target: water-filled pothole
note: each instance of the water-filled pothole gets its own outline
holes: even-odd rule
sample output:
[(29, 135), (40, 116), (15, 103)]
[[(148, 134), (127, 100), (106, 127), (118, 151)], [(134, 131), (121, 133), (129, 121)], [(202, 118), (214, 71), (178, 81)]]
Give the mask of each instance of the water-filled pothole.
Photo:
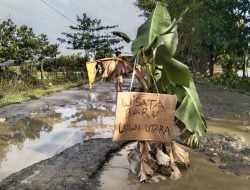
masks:
[(95, 102), (91, 102), (79, 104), (75, 107), (59, 107), (52, 115), (44, 116), (32, 115), (31, 117), (23, 118), (12, 125), (8, 124), (0, 124), (0, 180), (12, 173), (31, 165), (42, 160), (46, 159), (77, 143), (81, 143), (85, 140), (92, 138), (111, 138), (113, 133), (114, 113), (114, 105), (101, 102), (96, 102), (96, 96), (89, 98)]

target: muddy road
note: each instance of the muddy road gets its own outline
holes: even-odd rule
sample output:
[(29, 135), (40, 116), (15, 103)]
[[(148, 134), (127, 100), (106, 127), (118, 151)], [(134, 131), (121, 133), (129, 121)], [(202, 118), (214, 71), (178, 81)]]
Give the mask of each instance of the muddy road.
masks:
[[(113, 83), (100, 83), (90, 90), (86, 86), (56, 93), (37, 100), (7, 106), (0, 108), (0, 129), (0, 189), (109, 189), (116, 184), (124, 189), (150, 189), (150, 185), (139, 184), (136, 177), (129, 173), (125, 150), (132, 144), (120, 149), (128, 142), (116, 143), (111, 142), (114, 120), (116, 95)], [(250, 95), (198, 82), (197, 87), (208, 125), (208, 132), (202, 139), (201, 148), (195, 151), (188, 149), (191, 155), (192, 164), (190, 171), (184, 171), (182, 182), (170, 182), (162, 181), (155, 186), (160, 189), (168, 185), (177, 189), (197, 189), (207, 183), (220, 189), (248, 189), (250, 182)], [(217, 177), (231, 182), (225, 183), (216, 181)], [(128, 88), (130, 79), (126, 79), (124, 88)], [(192, 185), (192, 179), (196, 177), (196, 185)], [(113, 152), (115, 157), (108, 162)], [(210, 179), (205, 179), (209, 176), (215, 176)], [(213, 169), (206, 171), (209, 166)], [(203, 176), (200, 180), (198, 176)], [(114, 153), (120, 150), (120, 153)]]

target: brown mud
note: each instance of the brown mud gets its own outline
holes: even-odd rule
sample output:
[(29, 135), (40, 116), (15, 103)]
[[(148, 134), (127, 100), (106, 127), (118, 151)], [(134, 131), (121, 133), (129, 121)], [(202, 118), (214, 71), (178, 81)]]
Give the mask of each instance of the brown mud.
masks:
[[(241, 93), (231, 90), (200, 83), (196, 86), (202, 103), (203, 104), (205, 116), (208, 123), (208, 132), (201, 140), (201, 149), (193, 151), (195, 155), (202, 153), (205, 157), (199, 157), (201, 164), (208, 163), (213, 165), (221, 171), (228, 171), (230, 175), (241, 176), (245, 179), (249, 181), (250, 177), (249, 169), (250, 167), (249, 159), (250, 155), (249, 147), (250, 103), (250, 94), (246, 93)], [(54, 156), (45, 159), (25, 168), (3, 179), (0, 183), (0, 189), (101, 189), (101, 169), (109, 159), (112, 152), (120, 150), (122, 144), (113, 143), (110, 138), (94, 139), (90, 138), (95, 134), (95, 129), (90, 129), (88, 134), (81, 138), (80, 142), (68, 148), (54, 152)], [(55, 110), (62, 108), (70, 105), (77, 108), (74, 120), (70, 122), (77, 125), (77, 120), (91, 119), (96, 118), (85, 126), (94, 127), (100, 113), (114, 117), (115, 92), (113, 83), (97, 84), (91, 91), (86, 87), (76, 88), (49, 95), (37, 100), (7, 106), (0, 108), (0, 117), (5, 119), (4, 123), (0, 124), (0, 128), (4, 129), (21, 120), (38, 116), (46, 116), (55, 114)], [(45, 130), (50, 130), (52, 123), (47, 122), (47, 127), (43, 126)], [(105, 108), (102, 112), (95, 110), (100, 106)], [(250, 184), (244, 181), (242, 190)], [(90, 104), (87, 102), (101, 102), (101, 104)], [(6, 136), (0, 135), (1, 139), (5, 140)], [(125, 88), (128, 88), (130, 82), (127, 82)], [(111, 125), (112, 119), (106, 121)], [(75, 117), (84, 114), (83, 118)], [(103, 131), (98, 135), (102, 138)], [(65, 118), (73, 116), (66, 114)], [(126, 161), (126, 156), (122, 158)], [(238, 177), (240, 182), (242, 177)], [(83, 109), (82, 113), (78, 111)], [(111, 107), (106, 109), (105, 106)], [(140, 189), (138, 185), (136, 189)], [(198, 189), (194, 186), (193, 189)], [(85, 141), (89, 138), (91, 140)]]

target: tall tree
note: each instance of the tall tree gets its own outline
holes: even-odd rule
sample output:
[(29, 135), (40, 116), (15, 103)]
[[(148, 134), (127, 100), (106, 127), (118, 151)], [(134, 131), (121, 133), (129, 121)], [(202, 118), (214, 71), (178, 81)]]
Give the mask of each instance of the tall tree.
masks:
[[(81, 18), (77, 15), (76, 20), (78, 24), (77, 26), (70, 26), (70, 28), (73, 32), (72, 33), (68, 33), (64, 32), (62, 34), (66, 37), (64, 38), (58, 38), (59, 41), (63, 43), (67, 43), (70, 49), (82, 49), (84, 50), (86, 55), (89, 55), (90, 53), (91, 52), (95, 54), (97, 59), (98, 58), (103, 57), (109, 55), (113, 52), (114, 47), (113, 46), (119, 43), (120, 39), (117, 38), (110, 34), (111, 30), (117, 27), (117, 25), (109, 26), (105, 26), (101, 25), (101, 20), (96, 19), (92, 19), (90, 18), (84, 13)], [(123, 47), (116, 47), (117, 49), (121, 49)]]
[(241, 58), (241, 68), (243, 71), (243, 77), (246, 77), (249, 52), (250, 52), (250, 43), (249, 45), (250, 39), (250, 1), (246, 0), (238, 0), (236, 4), (236, 7), (234, 11), (235, 19), (234, 32), (234, 36), (232, 39), (231, 46), (230, 44), (230, 49), (233, 53)]
[(231, 41), (236, 22), (235, 19), (234, 12), (236, 5), (237, 0), (230, 0), (232, 1), (224, 0), (219, 1), (213, 0), (209, 1), (201, 1), (203, 2), (199, 12), (197, 14), (195, 19), (197, 32), (199, 35), (199, 43), (195, 44), (200, 51), (207, 52), (207, 57), (209, 57), (209, 75), (212, 76), (214, 72), (214, 65), (217, 61), (218, 56), (228, 50), (230, 46)]
[(29, 27), (25, 25), (23, 25), (18, 28), (17, 28), (15, 41), (16, 41), (17, 46), (17, 50), (15, 60), (16, 61), (21, 64), (22, 63), (27, 62), (31, 62), (34, 60), (36, 52), (37, 46), (37, 38), (34, 33), (32, 28)]
[(48, 53), (47, 50), (49, 44), (48, 40), (47, 35), (43, 34), (41, 34), (37, 37), (38, 41), (38, 45), (37, 43), (38, 47), (37, 50), (38, 56), (38, 60), (40, 63), (40, 69), (41, 77), (42, 81), (44, 79), (44, 75), (43, 62)]
[(177, 52), (177, 57), (182, 56), (182, 61), (187, 62), (189, 58), (194, 61), (195, 57), (204, 60), (204, 62), (209, 62), (209, 71), (210, 77), (214, 72), (213, 68), (218, 56), (225, 53), (231, 55), (231, 57), (235, 57), (235, 55), (243, 57), (243, 61), (249, 49), (249, 18), (250, 2), (247, 0), (230, 0), (232, 1), (224, 0), (191, 0), (187, 1), (183, 0), (178, 1), (170, 0), (137, 0), (135, 4), (142, 12), (142, 15), (147, 17), (154, 7), (157, 1), (165, 2), (168, 6), (170, 13), (176, 17), (179, 17), (178, 12), (184, 10), (186, 6), (190, 7), (183, 23), (179, 28), (180, 38), (179, 52)]
[(43, 62), (45, 58), (50, 58), (54, 57), (57, 53), (58, 45), (56, 44), (50, 44), (46, 34), (41, 34), (37, 36), (34, 34), (33, 29), (25, 25), (18, 27), (15, 25), (11, 19), (7, 19), (0, 23), (0, 62), (4, 61), (13, 60), (17, 63), (21, 64), (29, 62), (41, 62), (41, 78), (44, 79), (43, 72)]
[(4, 20), (1, 24), (0, 22), (0, 62), (6, 61), (12, 59), (14, 59), (14, 56), (16, 52), (17, 46), (15, 42), (15, 38), (16, 26), (12, 21), (13, 20), (9, 19), (5, 21)]

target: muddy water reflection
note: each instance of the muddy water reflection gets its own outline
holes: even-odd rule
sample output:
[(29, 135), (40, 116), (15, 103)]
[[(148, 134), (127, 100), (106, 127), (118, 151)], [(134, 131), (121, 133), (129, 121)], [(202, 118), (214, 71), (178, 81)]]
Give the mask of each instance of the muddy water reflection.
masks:
[(114, 114), (115, 108), (113, 104), (101, 101), (99, 101), (98, 96), (94, 94), (90, 94), (86, 100), (83, 100), (73, 107), (61, 107), (56, 110), (54, 114), (46, 116), (37, 116), (37, 115), (17, 121), (14, 125), (2, 124), (0, 122), (0, 180), (10, 174), (35, 163), (41, 160), (46, 159), (77, 143), (81, 143), (85, 140), (91, 138), (104, 138), (111, 137), (113, 133)]
[(217, 132), (225, 134), (228, 134), (237, 138), (239, 138), (248, 146), (250, 146), (250, 111), (249, 113), (245, 112), (247, 113), (233, 114), (226, 114), (219, 117), (217, 117), (209, 118), (207, 121), (208, 127), (208, 131)]
[(191, 167), (186, 171), (182, 171), (182, 176), (180, 180), (175, 181), (171, 181), (167, 180), (156, 183), (150, 184), (143, 184), (139, 183), (137, 177), (130, 172), (128, 168), (130, 167), (126, 157), (126, 155), (129, 149), (134, 146), (133, 144), (126, 147), (120, 152), (106, 165), (102, 174), (101, 175), (101, 189), (104, 190), (116, 189), (131, 190), (160, 190), (164, 189), (179, 190), (209, 190), (213, 189), (224, 190), (248, 190), (250, 186), (250, 180), (242, 177), (239, 177), (229, 173), (226, 173), (221, 170), (215, 165), (207, 161), (204, 157), (197, 153), (191, 152), (189, 149), (191, 160)]
[[(51, 116), (50, 118), (28, 118), (18, 121), (15, 125), (11, 126), (5, 126), (0, 128), (5, 129), (5, 133), (3, 137), (7, 137), (5, 138), (1, 138), (1, 142), (0, 147), (1, 151), (0, 158), (0, 179), (7, 176), (9, 174), (20, 170), (21, 169), (41, 160), (50, 157), (68, 147), (76, 143), (81, 142), (82, 136), (80, 129), (68, 128), (67, 126), (71, 123), (66, 121), (58, 123), (50, 123)], [(55, 119), (56, 121), (59, 119)]]
[[(159, 190), (165, 189), (184, 190), (204, 190), (218, 189), (225, 190), (248, 190), (250, 186), (250, 173), (249, 168), (244, 171), (241, 171), (242, 177), (237, 176), (229, 172), (219, 169), (218, 166), (210, 162), (206, 158), (199, 154), (188, 150), (190, 153), (191, 167), (186, 171), (182, 171), (182, 176), (180, 180), (174, 181), (160, 181), (159, 183), (149, 184), (142, 184), (138, 183), (138, 179), (129, 170), (130, 165), (129, 164), (126, 157), (128, 150), (135, 145), (132, 144), (128, 146), (116, 155), (114, 157), (105, 167), (101, 175), (101, 189), (106, 190), (110, 189), (137, 190), (152, 190), (150, 189)], [(207, 119), (208, 127), (208, 131), (216, 132), (230, 135), (241, 140), (238, 148), (250, 147), (250, 113), (242, 113), (240, 114), (228, 114), (217, 117)]]

